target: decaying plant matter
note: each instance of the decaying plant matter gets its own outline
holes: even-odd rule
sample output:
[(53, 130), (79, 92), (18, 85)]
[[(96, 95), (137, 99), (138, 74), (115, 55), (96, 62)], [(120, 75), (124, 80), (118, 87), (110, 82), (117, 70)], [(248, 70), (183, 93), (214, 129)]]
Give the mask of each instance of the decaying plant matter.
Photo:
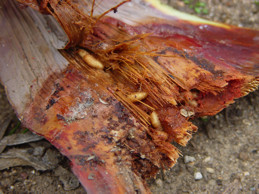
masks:
[[(156, 0), (134, 1), (121, 1), (45, 0), (39, 1), (17, 0), (21, 3), (46, 14), (51, 15), (60, 23), (69, 40), (59, 52), (53, 48), (53, 42), (46, 37), (44, 19), (31, 10), (20, 10), (13, 1), (2, 1), (0, 5), (6, 9), (1, 9), (1, 27), (6, 30), (1, 38), (5, 46), (0, 47), (1, 57), (1, 80), (6, 87), (10, 99), (24, 125), (47, 139), (71, 160), (73, 171), (89, 193), (149, 193), (145, 180), (156, 175), (160, 169), (167, 169), (173, 166), (179, 156), (179, 151), (170, 143), (173, 141), (184, 146), (198, 128), (189, 121), (193, 118), (208, 115), (214, 115), (233, 102), (235, 98), (241, 97), (255, 90), (259, 83), (259, 31), (252, 30), (211, 22), (181, 13), (161, 5)], [(14, 33), (13, 39), (8, 37)], [(14, 24), (17, 29), (13, 29)]]

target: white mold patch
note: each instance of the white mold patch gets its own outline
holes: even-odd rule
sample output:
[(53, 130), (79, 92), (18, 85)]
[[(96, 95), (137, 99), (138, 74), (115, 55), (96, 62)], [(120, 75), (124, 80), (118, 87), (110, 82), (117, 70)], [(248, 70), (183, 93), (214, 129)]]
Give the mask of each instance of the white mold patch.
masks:
[(88, 113), (87, 109), (93, 105), (94, 101), (90, 92), (82, 92), (80, 96), (75, 99), (75, 101), (74, 105), (70, 107), (68, 112), (64, 115), (64, 117), (67, 122), (71, 122), (71, 121), (83, 119), (87, 116)]

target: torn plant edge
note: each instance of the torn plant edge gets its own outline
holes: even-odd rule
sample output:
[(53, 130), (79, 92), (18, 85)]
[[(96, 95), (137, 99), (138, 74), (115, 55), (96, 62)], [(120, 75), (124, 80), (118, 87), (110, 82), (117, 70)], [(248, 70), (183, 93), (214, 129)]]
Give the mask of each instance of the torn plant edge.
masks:
[[(224, 58), (213, 58), (213, 47), (222, 47), (224, 52), (229, 46), (217, 41), (223, 36), (218, 37), (215, 44), (210, 47), (202, 48), (202, 44), (212, 40), (213, 30), (218, 29), (210, 26), (204, 27), (184, 23), (177, 26), (177, 22), (163, 19), (158, 21), (160, 25), (153, 25), (152, 20), (132, 26), (110, 17), (104, 17), (95, 24), (86, 14), (78, 14), (78, 10), (70, 2), (64, 1), (59, 4), (53, 0), (46, 3), (49, 12), (61, 21), (65, 13), (72, 18), (66, 18), (61, 24), (72, 37), (71, 45), (81, 41), (77, 48), (61, 52), (72, 65), (72, 66), (61, 74), (49, 77), (35, 99), (25, 113), (24, 123), (31, 128), (37, 129), (37, 133), (43, 135), (72, 161), (74, 171), (79, 177), (85, 188), (92, 192), (98, 191), (115, 193), (136, 191), (147, 192), (142, 179), (154, 176), (159, 168), (171, 167), (178, 157), (178, 151), (169, 143), (173, 140), (185, 146), (191, 137), (192, 132), (198, 129), (187, 120), (193, 117), (216, 114), (235, 99), (242, 96), (256, 87), (258, 83), (258, 77), (227, 64)], [(243, 33), (248, 32), (248, 39), (237, 33), (238, 40), (234, 47), (234, 54), (239, 53), (239, 45), (241, 49), (248, 47), (247, 52), (257, 48), (256, 41), (252, 41), (259, 32), (242, 29)], [(142, 91), (148, 95), (144, 99), (135, 101), (128, 97)], [(175, 25), (180, 28), (188, 26), (181, 31), (187, 33), (172, 33)], [(85, 50), (90, 60), (81, 57), (78, 48)], [(248, 67), (256, 72), (255, 61), (251, 57), (251, 64), (248, 63)], [(71, 23), (73, 14), (83, 23)], [(88, 115), (94, 120), (105, 113), (105, 109), (108, 113), (91, 124)], [(220, 30), (227, 37), (234, 33), (225, 29)], [(198, 30), (191, 37), (187, 35), (191, 29)], [(205, 33), (202, 29), (206, 29), (210, 36), (206, 36), (205, 40), (201, 38)], [(91, 184), (95, 177), (99, 177), (100, 183)], [(96, 68), (94, 61), (98, 61), (104, 67)], [(80, 25), (92, 27), (85, 31)], [(120, 131), (120, 126), (124, 123), (126, 128)], [(113, 149), (115, 149), (116, 153), (107, 153)], [(104, 111), (98, 114), (98, 107)], [(118, 180), (116, 173), (122, 174)], [(194, 56), (201, 52), (206, 54)], [(67, 8), (69, 13), (61, 8)], [(193, 51), (188, 50), (192, 45)], [(72, 35), (79, 32), (74, 38)], [(96, 145), (91, 148), (87, 145)], [(98, 169), (92, 172), (91, 168)], [(152, 33), (146, 33), (152, 29)], [(249, 60), (245, 58), (244, 63)], [(118, 141), (122, 145), (117, 145)]]

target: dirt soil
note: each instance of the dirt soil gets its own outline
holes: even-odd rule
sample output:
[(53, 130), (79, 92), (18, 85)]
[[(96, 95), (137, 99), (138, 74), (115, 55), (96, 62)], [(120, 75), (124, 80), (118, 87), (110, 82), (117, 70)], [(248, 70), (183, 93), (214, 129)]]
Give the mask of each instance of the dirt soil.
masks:
[[(194, 121), (199, 127), (199, 131), (195, 134), (193, 138), (186, 147), (176, 146), (182, 151), (183, 157), (180, 158), (174, 168), (169, 171), (160, 173), (157, 178), (149, 181), (150, 187), (153, 193), (167, 194), (184, 193), (259, 193), (259, 91), (257, 91), (241, 99), (237, 100), (235, 104), (226, 109), (219, 114), (213, 117), (198, 119)], [(38, 171), (31, 167), (14, 167), (0, 171), (0, 194), (5, 193), (69, 193), (73, 194), (86, 193), (69, 170), (69, 163), (65, 157), (58, 157), (58, 164), (52, 169), (45, 171)], [(256, 0), (215, 0), (199, 1), (205, 3), (198, 9), (196, 0), (182, 1), (177, 0), (167, 1), (162, 1), (171, 5), (179, 10), (198, 15), (205, 18), (230, 24), (252, 28), (259, 29), (259, 6)], [(17, 124), (17, 118), (13, 117), (14, 114), (4, 94), (4, 89), (0, 86), (0, 121), (6, 114), (12, 120), (6, 133), (9, 133)], [(45, 154), (51, 150), (53, 156), (58, 155), (58, 151), (44, 140), (19, 147), (24, 149), (33, 148), (41, 146), (45, 150), (43, 154)], [(24, 132), (23, 128), (19, 126), (17, 132)]]

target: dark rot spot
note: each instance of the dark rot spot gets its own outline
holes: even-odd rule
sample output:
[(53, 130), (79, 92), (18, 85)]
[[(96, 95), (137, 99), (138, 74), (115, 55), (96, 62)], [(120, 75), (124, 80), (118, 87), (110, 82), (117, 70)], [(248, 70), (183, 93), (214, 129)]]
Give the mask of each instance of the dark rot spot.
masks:
[(115, 13), (117, 13), (118, 9), (117, 11), (117, 8), (114, 8), (113, 11)]
[(48, 103), (46, 107), (46, 111), (47, 110), (56, 103), (56, 100), (54, 98), (50, 98), (50, 101), (49, 99)]
[(58, 101), (54, 99), (59, 97), (59, 95), (58, 95), (60, 91), (64, 91), (64, 87), (60, 86), (60, 84), (58, 83), (56, 83), (55, 86), (56, 89), (53, 93), (51, 98), (50, 98), (46, 107), (46, 111), (47, 110), (57, 102)]
[(58, 114), (56, 115), (58, 120), (66, 121), (65, 120), (65, 119), (62, 115)]
[(192, 56), (187, 55), (189, 54), (184, 55), (189, 59), (191, 60), (197, 65), (203, 69), (204, 69), (210, 72), (216, 77), (222, 77), (223, 75), (223, 71), (219, 70), (215, 70), (215, 65), (207, 60), (205, 59), (197, 59), (199, 58)]
[(128, 113), (127, 111), (121, 103), (116, 103), (115, 106), (115, 113), (119, 120), (119, 122), (125, 122), (128, 118)]
[(61, 91), (64, 91), (64, 88), (61, 86), (60, 85), (58, 82), (56, 85), (55, 83), (56, 89), (53, 94), (53, 96), (54, 96), (58, 97), (58, 93)]

